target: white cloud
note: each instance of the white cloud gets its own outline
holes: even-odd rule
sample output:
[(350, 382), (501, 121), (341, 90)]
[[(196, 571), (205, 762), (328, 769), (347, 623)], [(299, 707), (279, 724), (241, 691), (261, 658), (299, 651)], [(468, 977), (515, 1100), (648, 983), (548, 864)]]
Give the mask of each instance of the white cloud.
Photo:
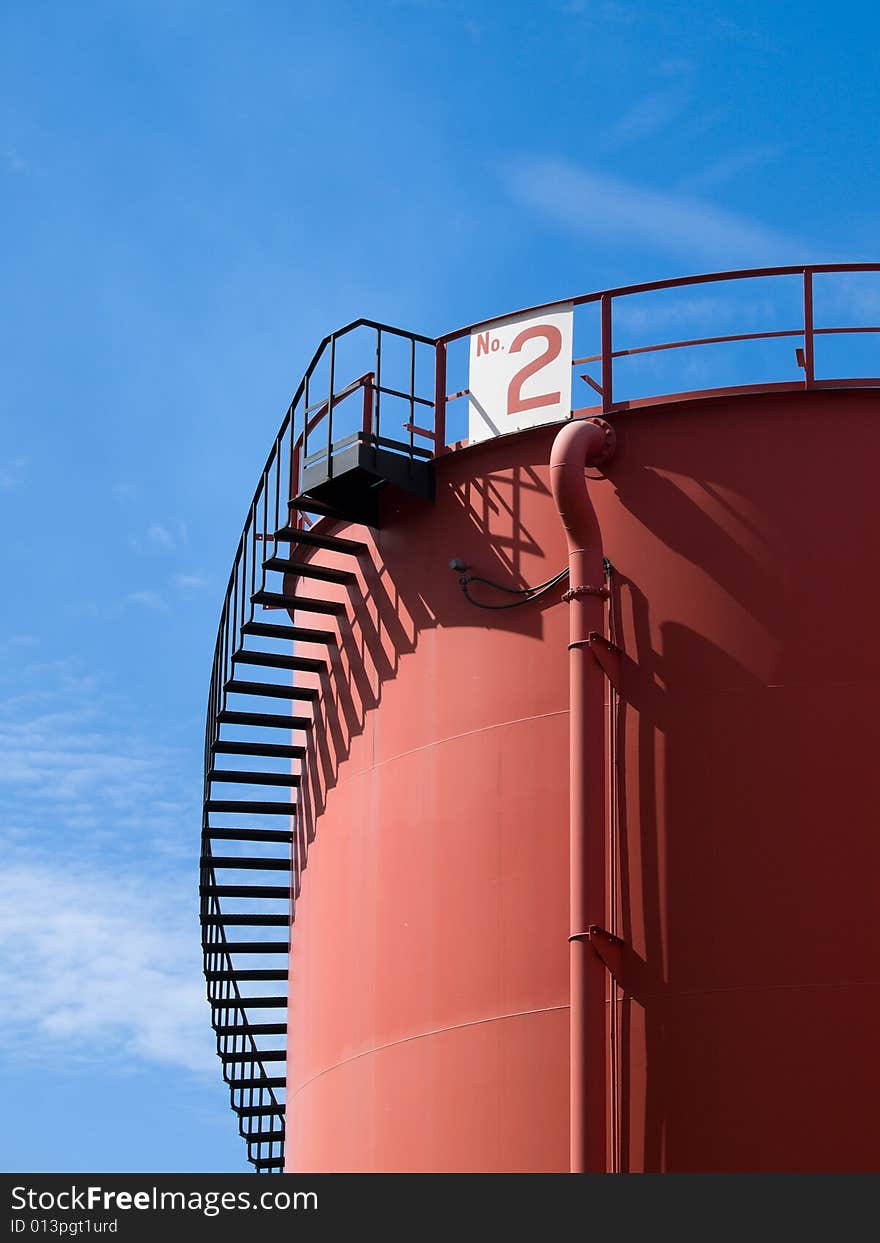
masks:
[(744, 147), (729, 153), (703, 166), (699, 171), (683, 180), (679, 187), (681, 192), (689, 194), (700, 193), (742, 177), (758, 165), (779, 159), (782, 154), (782, 148), (777, 145), (762, 143)]
[(29, 634), (13, 634), (0, 641), (0, 651), (5, 652), (9, 652), (13, 648), (18, 654), (24, 649), (31, 649), (39, 646), (40, 641), (37, 636)]
[(170, 530), (166, 527), (157, 523), (149, 527), (146, 534), (148, 543), (155, 548), (172, 550), (175, 546), (175, 540)]
[(208, 579), (197, 573), (179, 573), (174, 576), (174, 582), (177, 587), (184, 590), (195, 590), (200, 589), (208, 585)]
[[(15, 674), (25, 687), (0, 699), (0, 835), (27, 836), (35, 850), (55, 851), (75, 845), (77, 857), (129, 856), (144, 849), (158, 851), (167, 859), (196, 849), (186, 827), (199, 825), (200, 782), (196, 759), (150, 741), (128, 726), (124, 705), (104, 703), (89, 679), (75, 676), (62, 662), (45, 665), (26, 665)], [(105, 722), (112, 715), (112, 728)]]
[(162, 756), (152, 748), (145, 754), (133, 748), (126, 754), (124, 741), (87, 730), (88, 713), (77, 720), (75, 715), (48, 714), (25, 723), (0, 723), (0, 745), (4, 758), (0, 787), (12, 787), (12, 799), (36, 795), (42, 807), (50, 808), (61, 823), (74, 817), (81, 822), (85, 813), (105, 818), (111, 810), (123, 810), (133, 807), (139, 797), (150, 797), (162, 781)]
[(614, 149), (645, 138), (664, 128), (682, 112), (687, 102), (687, 93), (677, 88), (653, 93), (635, 102), (619, 119), (604, 130), (602, 140), (602, 148)]
[(201, 974), (196, 902), (200, 785), (197, 759), (144, 738), (129, 727), (127, 705), (109, 701), (64, 661), (10, 667), (7, 678), (15, 687), (0, 702), (0, 843), (4, 859), (0, 908), (0, 995), (5, 1000), (0, 1046), (9, 1059), (113, 1062), (127, 1069), (143, 1062), (173, 1064), (193, 1071), (214, 1068), (215, 1061)]
[(126, 598), (129, 602), (154, 610), (166, 610), (167, 606), (161, 594), (155, 590), (149, 589), (142, 589), (128, 594)]
[[(687, 290), (665, 290), (660, 294), (637, 297), (618, 300), (614, 310), (614, 327), (641, 332), (675, 331), (687, 338), (743, 330), (759, 331), (766, 326), (774, 328), (785, 320), (784, 302), (781, 296), (786, 290), (765, 288), (760, 294), (735, 282), (711, 287), (720, 290), (715, 294), (695, 294)], [(796, 323), (796, 316), (789, 322)]]
[(5, 166), (8, 171), (14, 174), (22, 174), (29, 171), (29, 163), (23, 158), (15, 147), (7, 147), (3, 152), (2, 159)]
[(4, 861), (0, 891), (0, 992), (4, 1005), (0, 1047), (8, 1061), (96, 1062), (130, 1069), (142, 1063), (162, 1063), (196, 1071), (217, 1069), (201, 970), (197, 905), (201, 780), (199, 756), (153, 742), (130, 725), (134, 710), (117, 696), (110, 699), (66, 661), (19, 663), (12, 652), (3, 676), (9, 690), (0, 701), (0, 842)]
[(4, 998), (4, 1022), (0, 1027), (0, 1044), (18, 1057), (57, 1058), (62, 1052), (66, 1060), (167, 1063), (195, 1071), (213, 1070), (216, 1064), (206, 1003), (199, 975), (198, 933), (194, 917), (185, 917), (191, 903), (154, 884), (148, 869), (140, 876), (93, 869), (18, 861), (4, 867), (3, 884), (4, 899), (0, 906), (0, 990)]
[(24, 456), (19, 456), (0, 463), (0, 490), (11, 490), (18, 487), (24, 480), (29, 463), (29, 459)]
[(680, 256), (694, 263), (732, 267), (741, 264), (780, 264), (803, 261), (806, 249), (794, 239), (761, 224), (691, 196), (652, 189), (553, 157), (519, 157), (504, 170), (509, 190), (516, 199), (539, 214), (590, 242), (634, 245)]

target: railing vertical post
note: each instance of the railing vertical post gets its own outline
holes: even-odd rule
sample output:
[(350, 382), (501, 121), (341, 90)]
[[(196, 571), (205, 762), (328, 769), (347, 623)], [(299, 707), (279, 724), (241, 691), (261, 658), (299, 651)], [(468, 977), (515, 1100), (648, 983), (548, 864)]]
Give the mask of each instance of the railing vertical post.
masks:
[(304, 463), (308, 456), (309, 414), (309, 406), (310, 376), (307, 370), (304, 379), (303, 406), (302, 458)]
[[(251, 508), (250, 521), (251, 549), (250, 586), (247, 613), (248, 620), (253, 619), (254, 608), (253, 597), (256, 592), (256, 533), (258, 513), (258, 502), (256, 496)], [(245, 614), (243, 610), (243, 623)]]
[(612, 409), (613, 401), (613, 355), (612, 332), (612, 296), (607, 293), (602, 295), (601, 302), (601, 343), (602, 365), (602, 413), (607, 413)]
[(814, 353), (813, 295), (812, 269), (806, 268), (803, 273), (804, 329), (804, 355), (805, 387), (811, 387), (815, 378)]
[(377, 441), (380, 433), (381, 382), (381, 347), (382, 333), (381, 329), (376, 329), (376, 351), (375, 384), (376, 388), (375, 395), (374, 433)]
[[(336, 339), (334, 334), (330, 339), (329, 376), (329, 391), (327, 405), (327, 472), (328, 478), (333, 476), (332, 447), (332, 420), (335, 374), (335, 345)], [(308, 413), (305, 418), (308, 419)]]
[[(300, 493), (300, 474), (301, 442), (297, 441), (294, 445), (291, 452), (290, 479), (290, 493), (288, 501), (293, 501)], [(287, 518), (290, 525), (299, 528), (302, 523), (302, 516), (300, 511), (296, 511), (295, 519), (289, 504)]]
[(282, 526), (296, 525), (293, 521), (293, 511), (291, 503), (298, 493), (299, 461), (298, 455), (301, 442), (297, 439), (296, 428), (296, 402), (295, 400), (291, 410), (290, 431), (290, 439), (287, 464), (287, 476), (285, 482), (286, 495), (284, 499), (282, 521)]
[(446, 368), (446, 354), (447, 346), (445, 341), (438, 341), (435, 346), (435, 393), (434, 416), (434, 451), (435, 457), (442, 453), (446, 444), (446, 389), (447, 385)]
[[(268, 494), (269, 490), (269, 468), (264, 471), (262, 479), (263, 503), (262, 528), (263, 538), (263, 554), (261, 559), (260, 578), (260, 589), (264, 590), (266, 583), (266, 576), (265, 561), (270, 554), (266, 545), (268, 540), (269, 520)], [(256, 558), (256, 550), (257, 532), (255, 519), (254, 542), (254, 549)]]
[(415, 338), (410, 338), (410, 409), (409, 422), (410, 426), (409, 433), (410, 463), (412, 464), (414, 456), (414, 433), (413, 426), (415, 423), (415, 394), (416, 372), (416, 343)]
[[(277, 542), (276, 537), (281, 524), (279, 520), (281, 483), (282, 456), (284, 449), (284, 433), (282, 432), (276, 443), (277, 449), (275, 459), (275, 466), (273, 490), (274, 498), (273, 539), (273, 555), (277, 549)], [(264, 554), (266, 551), (266, 543), (268, 539), (268, 529), (264, 534)]]

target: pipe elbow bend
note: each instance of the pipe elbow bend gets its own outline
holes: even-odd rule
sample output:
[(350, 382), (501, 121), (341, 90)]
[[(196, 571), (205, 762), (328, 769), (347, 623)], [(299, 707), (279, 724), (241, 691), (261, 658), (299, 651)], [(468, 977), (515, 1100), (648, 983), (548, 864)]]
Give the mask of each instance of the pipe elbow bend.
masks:
[(595, 542), (599, 535), (597, 518), (584, 478), (584, 468), (602, 464), (614, 454), (615, 438), (613, 429), (605, 420), (598, 418), (571, 420), (557, 434), (552, 447), (550, 459), (550, 480), (554, 498), (567, 534), (570, 549), (584, 548)]

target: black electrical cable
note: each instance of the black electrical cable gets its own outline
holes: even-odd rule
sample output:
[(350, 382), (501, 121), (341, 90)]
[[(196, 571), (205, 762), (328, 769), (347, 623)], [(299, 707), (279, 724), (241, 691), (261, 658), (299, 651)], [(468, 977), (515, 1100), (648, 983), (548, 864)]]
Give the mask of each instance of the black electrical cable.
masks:
[[(556, 575), (540, 584), (525, 588), (512, 588), (499, 584), (480, 576), (469, 576), (463, 573), (459, 579), (459, 584), (466, 599), (476, 607), (489, 610), (501, 610), (519, 607), (543, 596), (568, 576), (568, 566)], [(478, 601), (470, 594), (469, 585), (473, 582), (482, 583), (496, 590), (511, 594), (519, 595), (524, 598), (505, 604), (491, 604)]]
[[(458, 580), (464, 597), (475, 607), (494, 611), (515, 608), (541, 597), (564, 580), (568, 575), (570, 569), (566, 567), (557, 574), (543, 583), (531, 587), (521, 588), (514, 588), (494, 582), (482, 576), (472, 575), (462, 572)], [(491, 604), (478, 601), (469, 593), (469, 585), (474, 582), (482, 583), (496, 590), (510, 594), (519, 595), (524, 598), (506, 604)], [(603, 565), (606, 578), (610, 577), (613, 572), (613, 567), (608, 557), (603, 557)], [(450, 568), (466, 571), (466, 564), (458, 560), (450, 562)]]

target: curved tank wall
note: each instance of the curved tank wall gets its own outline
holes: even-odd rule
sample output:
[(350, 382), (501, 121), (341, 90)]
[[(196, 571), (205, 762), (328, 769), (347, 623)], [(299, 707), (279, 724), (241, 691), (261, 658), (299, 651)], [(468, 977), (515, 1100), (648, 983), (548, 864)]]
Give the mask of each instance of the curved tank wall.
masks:
[[(875, 515), (879, 401), (867, 391), (738, 397), (647, 408), (613, 416), (619, 452), (591, 488), (611, 562), (614, 633), (624, 653), (619, 697), (613, 703), (616, 933), (626, 941), (615, 991), (613, 1167), (625, 1170), (865, 1170), (879, 1167), (873, 1119), (880, 1105), (880, 943), (874, 925), (880, 854), (872, 776), (880, 744), (877, 716), (880, 527)], [(437, 505), (401, 500), (387, 507), (352, 602), (355, 624), (344, 625), (305, 792), (291, 961), (287, 1165), (293, 1170), (564, 1170), (568, 1168), (568, 619), (561, 588), (522, 608), (490, 613), (467, 604), (447, 563), (458, 556), (489, 578), (518, 585), (542, 581), (567, 564), (564, 534), (547, 484), (553, 426), (451, 453), (437, 463)]]

